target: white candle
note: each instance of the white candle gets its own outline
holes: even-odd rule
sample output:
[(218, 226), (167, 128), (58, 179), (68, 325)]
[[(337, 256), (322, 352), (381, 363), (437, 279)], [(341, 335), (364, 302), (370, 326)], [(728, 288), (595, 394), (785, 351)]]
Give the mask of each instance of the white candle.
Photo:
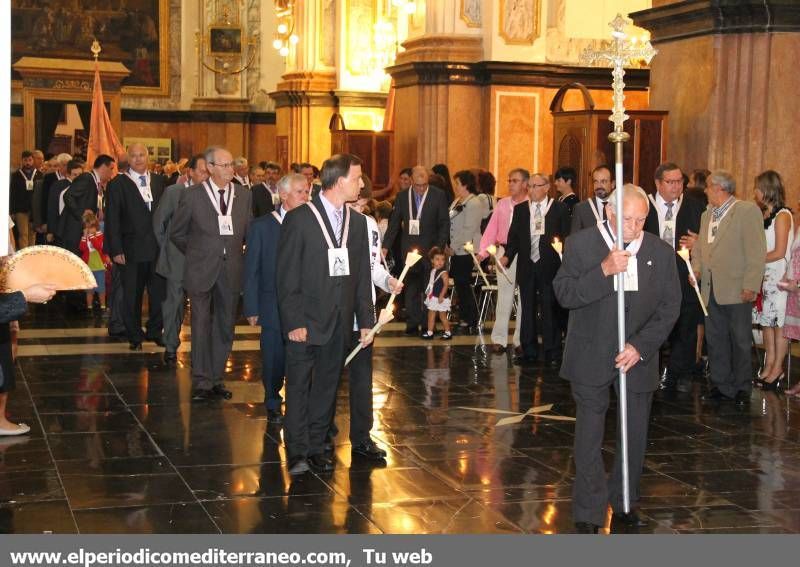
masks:
[[(418, 262), (422, 257), (417, 251), (416, 249), (413, 249), (407, 253), (404, 267), (399, 278), (398, 282), (402, 283), (410, 268)], [(395, 292), (392, 292), (386, 306), (387, 309), (392, 309), (394, 301), (397, 295)]]
[[(367, 335), (367, 339), (374, 340), (375, 335), (379, 333), (383, 327), (393, 319), (394, 315), (393, 313), (394, 307), (387, 305), (387, 308), (382, 309), (379, 315), (377, 323), (372, 328)], [(361, 343), (360, 341), (348, 356), (343, 366), (347, 366), (363, 347), (362, 341)]]
[(552, 246), (558, 254), (560, 258), (563, 258), (563, 244), (559, 239), (558, 237), (554, 237), (554, 239), (552, 243)]
[(697, 280), (690, 262), (690, 253), (688, 249), (684, 247), (682, 247), (677, 253), (685, 262), (687, 266), (691, 282), (700, 303), (702, 309), (705, 316), (708, 316), (708, 312), (700, 291)]
[(486, 286), (490, 285), (487, 277), (481, 266), (479, 261), (474, 253), (474, 247), (473, 242), (469, 241), (464, 243), (463, 247), (471, 256), (477, 268), (478, 272), (480, 276), (483, 280)]
[(510, 285), (513, 283), (510, 278), (507, 271), (500, 261), (497, 248), (494, 244), (487, 247), (487, 252), (494, 258), (496, 265), (498, 269), (503, 275)]

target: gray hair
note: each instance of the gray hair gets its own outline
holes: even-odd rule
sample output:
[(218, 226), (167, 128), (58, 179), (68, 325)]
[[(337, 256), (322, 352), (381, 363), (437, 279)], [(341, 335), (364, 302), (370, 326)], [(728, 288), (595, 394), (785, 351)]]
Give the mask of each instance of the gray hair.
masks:
[(243, 156), (237, 156), (233, 161), (233, 166), (236, 167), (247, 166), (248, 164), (248, 160)]
[(715, 184), (720, 186), (724, 191), (730, 195), (735, 194), (736, 188), (736, 183), (732, 174), (728, 171), (719, 169), (721, 170), (714, 170), (707, 179), (708, 185)]
[(215, 155), (217, 151), (227, 151), (224, 147), (216, 145), (212, 146), (209, 146), (203, 153), (204, 158), (207, 163), (215, 164)]
[[(649, 211), (650, 202), (646, 192), (641, 187), (628, 183), (623, 186), (624, 199), (626, 199), (637, 197), (644, 201)], [(615, 209), (617, 204), (617, 199), (618, 191), (614, 190), (608, 198), (608, 205)]]
[(278, 181), (277, 186), (278, 192), (283, 195), (289, 192), (294, 182), (301, 182), (305, 185), (307, 185), (307, 180), (305, 176), (301, 174), (293, 173), (284, 176)]
[(55, 158), (55, 162), (59, 164), (60, 165), (66, 165), (68, 162), (72, 160), (72, 156), (70, 154), (66, 153), (60, 153), (62, 154), (58, 154)]

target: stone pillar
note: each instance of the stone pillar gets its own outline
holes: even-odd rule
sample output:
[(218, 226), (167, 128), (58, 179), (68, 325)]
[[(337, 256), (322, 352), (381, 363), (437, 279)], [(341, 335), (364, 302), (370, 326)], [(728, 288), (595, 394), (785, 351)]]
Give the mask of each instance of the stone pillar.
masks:
[(752, 198), (754, 177), (765, 169), (774, 169), (783, 175), (789, 206), (795, 206), (800, 195), (800, 159), (795, 149), (798, 126), (797, 105), (793, 93), (800, 90), (800, 75), (796, 71), (800, 51), (800, 5), (782, 0), (756, 0), (689, 2), (661, 0), (653, 3), (657, 7), (631, 14), (635, 24), (650, 30), (654, 45), (660, 51), (651, 64), (650, 101), (652, 108), (670, 110), (669, 158), (689, 171), (695, 168), (719, 168), (731, 170), (737, 179), (739, 197), (747, 199)]

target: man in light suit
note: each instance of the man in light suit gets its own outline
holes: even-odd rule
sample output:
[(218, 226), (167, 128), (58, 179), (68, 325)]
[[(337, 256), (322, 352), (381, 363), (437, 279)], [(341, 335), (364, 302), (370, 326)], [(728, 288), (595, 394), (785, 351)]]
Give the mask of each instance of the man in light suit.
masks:
[(593, 189), (593, 196), (575, 205), (572, 211), (571, 234), (575, 233), (585, 228), (594, 226), (599, 222), (605, 221), (607, 217), (605, 212), (609, 194), (615, 189), (615, 182), (610, 167), (606, 165), (599, 165), (591, 173)]
[(211, 147), (204, 152), (210, 178), (202, 184), (189, 187), (184, 193), (172, 222), (169, 238), (185, 256), (184, 286), (191, 303), (193, 401), (199, 401), (217, 398), (230, 399), (233, 394), (222, 386), (225, 365), (233, 344), (234, 328), (243, 271), (243, 246), (252, 212), (250, 191), (232, 182), (233, 176), (233, 158), (229, 151), (220, 147)]
[[(648, 198), (642, 189), (626, 184), (623, 207), (624, 221), (624, 247), (615, 244), (616, 204), (617, 193), (611, 194), (606, 211), (608, 222), (574, 233), (567, 239), (563, 262), (553, 283), (556, 296), (563, 307), (570, 310), (565, 352), (560, 376), (569, 381), (577, 408), (574, 445), (575, 477), (573, 492), (573, 517), (578, 533), (596, 533), (605, 522), (609, 502), (613, 508), (612, 528), (634, 529), (645, 524), (635, 511), (624, 512), (623, 500), (621, 450), (617, 447), (613, 472), (607, 482), (602, 455), (602, 446), (611, 385), (618, 389), (618, 369), (627, 371), (629, 484), (631, 504), (635, 504), (639, 497), (639, 484), (647, 441), (647, 431), (652, 397), (659, 384), (659, 349), (671, 330), (680, 311), (681, 293), (673, 250), (657, 237), (643, 230), (648, 211)], [(618, 354), (617, 301), (615, 274), (626, 273), (626, 294), (625, 348)]]
[(710, 401), (735, 401), (739, 404), (749, 403), (752, 386), (752, 365), (750, 348), (752, 341), (752, 304), (761, 286), (765, 270), (766, 242), (762, 213), (754, 203), (737, 200), (735, 196), (736, 185), (731, 173), (718, 169), (709, 176), (706, 192), (710, 206), (702, 215), (699, 235), (692, 254), (692, 266), (701, 284), (702, 296), (707, 305), (709, 316), (705, 318), (706, 338), (708, 347), (712, 389), (704, 398)]
[(430, 264), (427, 258), (428, 251), (434, 246), (444, 248), (450, 234), (449, 205), (444, 191), (428, 185), (428, 172), (424, 166), (418, 165), (412, 169), (413, 186), (398, 193), (383, 241), (382, 252), (385, 256), (392, 247), (399, 233), (401, 237), (401, 257), (395, 260), (402, 266), (409, 251), (415, 249), (424, 257), (409, 270), (404, 281), (404, 292), (406, 315), (406, 334), (417, 335), (423, 320), (423, 294), (430, 268)]
[[(162, 306), (163, 320), (164, 363), (174, 365), (177, 361), (177, 350), (180, 344), (180, 331), (184, 316), (185, 296), (183, 281), (185, 266), (185, 258), (183, 254), (169, 238), (172, 221), (186, 188), (185, 184), (179, 183), (166, 188), (160, 203), (153, 216), (153, 229), (160, 248), (160, 252), (156, 266), (156, 272), (166, 279), (166, 292)], [(208, 171), (204, 155), (200, 154), (192, 157), (187, 166), (188, 182), (192, 187), (201, 184), (208, 179)]]
[[(122, 271), (123, 318), (131, 351), (141, 350), (144, 339), (163, 345), (162, 339), (163, 321), (161, 311), (166, 281), (154, 271), (159, 249), (153, 230), (153, 214), (159, 203), (164, 190), (164, 177), (148, 172), (149, 152), (143, 144), (135, 143), (127, 148), (129, 170), (118, 175), (109, 182), (105, 229), (106, 246), (115, 265)], [(149, 310), (146, 333), (142, 332), (141, 322), (143, 294), (146, 287), (149, 300)]]
[[(340, 153), (324, 161), (321, 177), (324, 189), (306, 206), (298, 207), (285, 216), (278, 245), (277, 278), (278, 301), (282, 328), (288, 339), (286, 350), (286, 410), (284, 431), (291, 475), (303, 474), (311, 468), (316, 472), (332, 472), (334, 463), (325, 453), (325, 438), (331, 421), (337, 388), (343, 366), (345, 345), (356, 318), (363, 346), (369, 346), (368, 334), (374, 323), (374, 308), (372, 303), (367, 225), (364, 216), (350, 210), (345, 204), (356, 199), (363, 184), (360, 158)], [(336, 266), (347, 265), (346, 275), (339, 275)]]
[(247, 247), (245, 257), (243, 313), (251, 326), (261, 325), (260, 341), (262, 360), (262, 380), (265, 392), (265, 403), (269, 425), (275, 425), (283, 423), (281, 389), (284, 383), (285, 367), (285, 342), (281, 327), (276, 284), (278, 245), (283, 219), (288, 212), (309, 201), (310, 188), (305, 177), (299, 174), (290, 174), (279, 180), (277, 187), (281, 202), (277, 210), (253, 220), (248, 231)]

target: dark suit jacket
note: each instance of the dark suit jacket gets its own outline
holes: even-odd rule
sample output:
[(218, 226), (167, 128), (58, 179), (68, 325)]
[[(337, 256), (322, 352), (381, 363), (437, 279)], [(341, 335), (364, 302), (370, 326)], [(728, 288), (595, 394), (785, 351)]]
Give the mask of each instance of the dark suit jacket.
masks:
[[(33, 191), (27, 191), (25, 176), (17, 169), (10, 175), (10, 203), (9, 210), (10, 214), (21, 213), (30, 213), (32, 204), (32, 195)], [(36, 170), (33, 176), (33, 181), (41, 180), (43, 175), (40, 171)]]
[[(307, 204), (296, 208), (286, 214), (280, 233), (277, 258), (277, 287), (281, 321), (284, 334), (299, 328), (307, 328), (309, 345), (321, 345), (327, 343), (333, 334), (338, 319), (345, 328), (341, 332), (350, 333), (355, 315), (359, 328), (372, 328), (375, 320), (371, 289), (372, 288), (367, 226), (364, 216), (350, 210), (349, 233), (347, 247), (350, 266), (350, 276), (329, 276), (328, 263), (328, 247), (317, 220)], [(329, 222), (319, 195), (312, 199), (312, 204), (317, 207), (333, 240), (333, 230)]]
[[(425, 256), (428, 250), (434, 246), (443, 247), (448, 243), (450, 228), (448, 204), (445, 192), (435, 186), (429, 186), (428, 193), (424, 203), (420, 219), (420, 235), (409, 235), (409, 223), (410, 217), (408, 205), (408, 194), (413, 188), (398, 193), (383, 241), (383, 247), (391, 249), (396, 238), (401, 232), (401, 251), (403, 255), (411, 249), (416, 248), (421, 255)], [(415, 216), (417, 212), (415, 199), (412, 194), (412, 209)]]
[(62, 218), (59, 212), (59, 196), (62, 191), (70, 187), (71, 183), (69, 179), (65, 178), (55, 182), (49, 189), (47, 197), (47, 210), (45, 220), (48, 227), (48, 232), (61, 239), (61, 230)]
[(41, 215), (42, 223), (48, 224), (48, 231), (52, 233), (54, 227), (50, 227), (48, 223), (50, 200), (49, 198), (51, 189), (56, 182), (59, 181), (56, 172), (50, 172), (44, 175), (42, 183), (41, 194), (40, 209), (39, 214)]
[[(610, 385), (618, 374), (614, 361), (617, 354), (617, 295), (614, 289), (614, 277), (604, 277), (600, 264), (610, 251), (597, 227), (581, 230), (567, 239), (564, 252), (564, 260), (553, 282), (556, 297), (563, 307), (570, 310), (568, 329), (560, 377), (586, 385), (601, 386)], [(642, 245), (636, 256), (638, 264), (638, 292), (626, 292), (626, 341), (636, 348), (643, 359), (628, 371), (628, 389), (635, 392), (648, 392), (656, 390), (659, 384), (659, 349), (670, 333), (680, 311), (681, 295), (673, 249), (652, 234), (644, 232)]]
[(252, 220), (248, 233), (247, 246), (245, 255), (243, 309), (244, 317), (258, 316), (258, 323), (262, 328), (281, 332), (277, 290), (277, 270), (278, 244), (282, 225), (271, 214)]
[(579, 199), (577, 195), (573, 193), (562, 200), (560, 202), (564, 204), (567, 207), (568, 213), (572, 218), (575, 206), (579, 203)]
[[(592, 204), (588, 201), (594, 200), (594, 195), (588, 199), (582, 201), (574, 206), (572, 214), (570, 234), (576, 233), (583, 229), (595, 226), (597, 225), (598, 220), (594, 215), (592, 208)], [(601, 221), (603, 218), (603, 211), (601, 210), (599, 214)]]
[[(506, 248), (506, 255), (511, 263), (518, 254), (520, 258), (517, 263), (517, 281), (523, 281), (533, 276), (534, 265), (531, 260), (530, 201), (526, 200), (514, 207), (511, 225), (509, 230)], [(559, 268), (561, 261), (558, 254), (552, 246), (553, 239), (557, 236), (563, 243), (569, 232), (569, 217), (566, 206), (558, 201), (554, 201), (545, 217), (545, 234), (540, 237), (539, 242), (540, 259), (534, 267), (548, 279), (552, 280)]]
[[(680, 249), (679, 243), (680, 237), (686, 235), (690, 229), (693, 233), (699, 233), (700, 227), (700, 221), (704, 208), (702, 204), (684, 193), (680, 208), (675, 219), (676, 223), (675, 237), (676, 249)], [(689, 281), (688, 269), (684, 260), (676, 252), (675, 257), (682, 291), (683, 301), (687, 303), (699, 304), (697, 297)], [(659, 238), (660, 234), (657, 211), (651, 203), (644, 229)]]
[(212, 204), (204, 185), (193, 185), (183, 191), (180, 203), (172, 220), (170, 231), (170, 239), (185, 256), (184, 288), (189, 292), (205, 292), (211, 289), (217, 281), (222, 270), (226, 271), (229, 290), (238, 294), (241, 290), (241, 280), (243, 268), (243, 246), (252, 214), (251, 196), (249, 191), (233, 183), (233, 197), (228, 211), (232, 217), (234, 234), (223, 236), (219, 234), (218, 213)]
[(97, 206), (98, 194), (96, 180), (91, 172), (85, 172), (74, 179), (64, 195), (64, 201), (65, 207), (62, 213), (61, 224), (61, 237), (65, 247), (78, 254), (78, 245), (83, 232), (83, 225), (82, 216), (85, 210), (91, 210), (97, 214)]
[(111, 257), (124, 254), (127, 262), (145, 262), (154, 261), (158, 258), (159, 247), (153, 228), (153, 214), (159, 203), (164, 191), (164, 178), (160, 175), (150, 174), (150, 186), (153, 202), (149, 210), (136, 183), (126, 174), (119, 174), (108, 183), (106, 192), (107, 196), (104, 234), (108, 243), (107, 248)]
[(253, 216), (256, 218), (261, 217), (270, 213), (276, 209), (272, 200), (272, 195), (269, 191), (264, 183), (260, 183), (255, 185), (251, 188), (253, 208)]
[(183, 254), (174, 244), (169, 237), (172, 221), (186, 187), (182, 184), (175, 184), (166, 187), (158, 206), (153, 213), (153, 230), (160, 250), (156, 266), (156, 273), (168, 279), (182, 281), (185, 269), (185, 259)]

